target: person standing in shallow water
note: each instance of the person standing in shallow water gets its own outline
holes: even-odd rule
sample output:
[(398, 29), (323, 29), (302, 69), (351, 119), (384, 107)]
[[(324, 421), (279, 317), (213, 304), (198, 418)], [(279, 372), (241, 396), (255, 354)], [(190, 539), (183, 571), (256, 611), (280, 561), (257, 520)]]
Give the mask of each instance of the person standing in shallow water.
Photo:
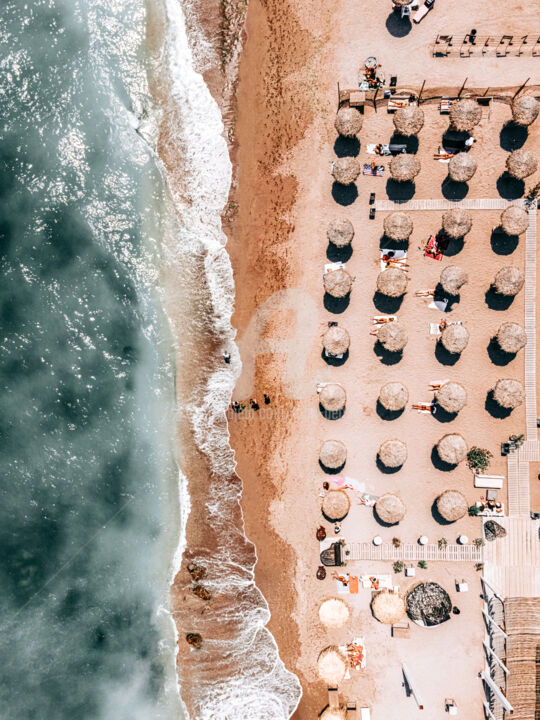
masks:
[(259, 405), (256, 400), (252, 398), (251, 400), (250, 398), (250, 405), (251, 409), (256, 411), (259, 410)]
[(265, 405), (269, 405), (271, 402), (271, 400), (268, 394), (265, 393), (264, 396), (264, 401)]

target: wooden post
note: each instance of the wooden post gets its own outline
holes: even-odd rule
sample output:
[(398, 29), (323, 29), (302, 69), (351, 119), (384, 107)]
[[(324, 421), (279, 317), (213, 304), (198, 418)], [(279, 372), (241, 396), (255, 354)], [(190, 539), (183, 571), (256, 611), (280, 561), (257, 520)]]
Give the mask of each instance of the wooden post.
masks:
[(338, 111), (340, 107), (340, 84), (338, 80), (337, 84), (338, 96)]
[(377, 111), (376, 102), (377, 95), (379, 90), (379, 87), (376, 87), (375, 92), (373, 99), (373, 104), (375, 112)]
[(418, 104), (420, 104), (422, 93), (423, 92), (426, 81), (425, 78), (424, 80), (421, 87), (418, 97)]
[(512, 99), (514, 99), (523, 89), (529, 81), (530, 80), (530, 76), (519, 88), (514, 95)]
[(461, 95), (465, 87), (466, 83), (468, 79), (468, 76), (463, 83), (457, 97), (460, 98)]
[(481, 676), (484, 681), (492, 691), (497, 699), (505, 710), (510, 714), (512, 714), (514, 710), (513, 706), (509, 703), (505, 696), (490, 676), (490, 675), (483, 671), (481, 674)]

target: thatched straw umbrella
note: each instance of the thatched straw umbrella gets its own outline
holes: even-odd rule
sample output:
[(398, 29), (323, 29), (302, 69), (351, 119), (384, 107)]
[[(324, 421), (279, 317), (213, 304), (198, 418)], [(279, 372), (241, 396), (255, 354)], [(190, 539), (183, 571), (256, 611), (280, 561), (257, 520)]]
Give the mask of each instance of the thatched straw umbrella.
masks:
[(405, 515), (406, 511), (406, 506), (400, 497), (392, 493), (385, 493), (378, 498), (375, 505), (375, 510), (377, 515), (384, 523), (391, 524), (395, 524), (401, 521)]
[(530, 95), (522, 95), (512, 101), (512, 116), (514, 123), (523, 126), (529, 126), (535, 121), (539, 113), (539, 105), (536, 99)]
[(407, 287), (407, 274), (401, 268), (388, 268), (378, 274), (376, 286), (378, 292), (389, 297), (400, 297), (405, 294)]
[(403, 182), (411, 181), (419, 174), (421, 167), (420, 162), (415, 155), (403, 153), (393, 156), (390, 162), (390, 172), (394, 181)]
[(394, 624), (400, 621), (406, 612), (406, 605), (404, 597), (400, 594), (396, 592), (390, 593), (388, 589), (384, 589), (375, 594), (371, 603), (372, 612), (376, 619), (385, 624)]
[(449, 595), (441, 586), (433, 582), (426, 582), (414, 586), (408, 593), (406, 597), (408, 615), (413, 620), (427, 626), (435, 626), (449, 619), (452, 607), (452, 603)]
[(352, 223), (347, 219), (342, 219), (340, 220), (333, 220), (329, 225), (327, 229), (327, 235), (328, 241), (337, 247), (344, 247), (350, 244), (354, 236), (354, 229)]
[(440, 276), (440, 285), (447, 294), (454, 296), (458, 295), (462, 286), (468, 282), (468, 275), (461, 267), (451, 265), (443, 269)]
[(361, 167), (359, 160), (354, 157), (346, 156), (348, 157), (337, 158), (333, 163), (332, 173), (336, 181), (340, 184), (345, 185), (353, 184), (360, 173)]
[(349, 497), (345, 491), (341, 489), (337, 489), (335, 490), (329, 490), (324, 497), (322, 501), (322, 511), (324, 515), (329, 521), (336, 522), (343, 520), (347, 515), (350, 509), (350, 501)]
[(409, 398), (409, 394), (407, 388), (402, 383), (396, 382), (390, 382), (381, 387), (378, 399), (381, 405), (387, 410), (392, 412), (396, 412), (403, 409), (406, 405)]
[(453, 208), (443, 213), (442, 219), (442, 226), (444, 231), (452, 238), (460, 238), (465, 236), (472, 228), (472, 217), (469, 211), (459, 208)]
[(527, 335), (524, 329), (519, 324), (512, 322), (504, 322), (499, 328), (496, 337), (499, 346), (504, 353), (515, 354), (527, 344)]
[(477, 167), (477, 163), (473, 156), (469, 153), (464, 152), (460, 152), (450, 159), (448, 167), (448, 174), (452, 181), (459, 182), (468, 182), (475, 174)]
[(499, 270), (496, 275), (493, 282), (493, 287), (497, 293), (507, 296), (514, 296), (518, 294), (523, 287), (525, 278), (521, 270), (513, 266), (506, 266)]
[(328, 706), (319, 717), (319, 720), (346, 720), (347, 716), (347, 709), (345, 705), (341, 705), (337, 706)]
[(444, 329), (441, 336), (441, 342), (444, 348), (451, 354), (460, 354), (467, 347), (469, 340), (469, 333), (463, 325), (451, 324)]
[(402, 352), (408, 341), (408, 336), (406, 330), (398, 321), (386, 323), (380, 326), (377, 335), (378, 342), (389, 352)]
[(405, 6), (411, 4), (412, 0), (392, 0), (393, 5), (400, 6)]
[(406, 107), (398, 109), (394, 115), (393, 120), (394, 126), (397, 132), (402, 135), (408, 137), (416, 135), (420, 132), (424, 124), (424, 114), (421, 108), (417, 106), (410, 105)]
[(408, 240), (413, 230), (413, 222), (411, 218), (406, 212), (396, 211), (386, 217), (383, 222), (384, 231), (386, 236), (393, 240), (398, 241)]
[(319, 395), (319, 402), (326, 411), (331, 412), (338, 412), (344, 409), (346, 404), (346, 394), (345, 390), (341, 385), (334, 383), (329, 383), (323, 387)]
[(514, 409), (520, 406), (524, 400), (524, 390), (523, 386), (519, 381), (512, 379), (501, 379), (497, 381), (493, 390), (493, 398), (501, 408)]
[(351, 275), (343, 268), (340, 268), (324, 273), (323, 281), (325, 292), (334, 297), (339, 298), (345, 298), (350, 292), (352, 287), (353, 279)]
[(382, 443), (379, 448), (378, 455), (380, 461), (388, 468), (397, 468), (402, 466), (405, 462), (407, 458), (407, 448), (406, 443), (398, 439), (391, 439)]
[(446, 521), (451, 522), (457, 521), (466, 515), (468, 508), (467, 498), (458, 490), (445, 490), (437, 499), (437, 509), (440, 514)]
[(363, 122), (363, 118), (360, 112), (355, 107), (341, 107), (336, 115), (335, 122), (335, 130), (341, 135), (350, 138), (355, 137), (361, 130)]
[(331, 326), (325, 333), (322, 339), (322, 345), (329, 355), (336, 356), (346, 353), (350, 345), (350, 337), (348, 332), (344, 328), (337, 326)]
[(521, 180), (535, 173), (538, 166), (538, 162), (536, 156), (531, 151), (523, 149), (518, 149), (509, 154), (506, 161), (506, 167), (510, 175), (517, 179)]
[(339, 440), (326, 440), (323, 444), (320, 450), (319, 458), (322, 465), (329, 469), (336, 469), (340, 468), (345, 464), (347, 457), (347, 449), (345, 444)]
[(462, 435), (456, 433), (454, 434), (446, 434), (438, 441), (437, 450), (439, 456), (441, 460), (449, 465), (457, 465), (465, 459), (468, 450), (466, 442)]
[(517, 206), (508, 206), (501, 214), (501, 229), (508, 235), (519, 235), (526, 231), (529, 225), (529, 216), (527, 212), (524, 208)]
[(469, 99), (465, 99), (451, 105), (450, 110), (450, 123), (453, 128), (458, 131), (469, 132), (480, 122), (482, 115), (482, 109), (475, 100)]
[(459, 383), (450, 381), (445, 383), (437, 392), (436, 396), (437, 404), (444, 410), (449, 413), (454, 414), (460, 412), (467, 402), (467, 394), (465, 388)]
[(338, 646), (333, 645), (323, 649), (319, 655), (317, 662), (318, 673), (321, 679), (325, 681), (330, 687), (335, 687), (344, 679), (348, 666), (348, 661), (346, 656), (340, 650)]
[(340, 598), (330, 598), (322, 602), (319, 608), (319, 617), (320, 621), (325, 627), (338, 629), (344, 625), (349, 620), (350, 614), (349, 606)]

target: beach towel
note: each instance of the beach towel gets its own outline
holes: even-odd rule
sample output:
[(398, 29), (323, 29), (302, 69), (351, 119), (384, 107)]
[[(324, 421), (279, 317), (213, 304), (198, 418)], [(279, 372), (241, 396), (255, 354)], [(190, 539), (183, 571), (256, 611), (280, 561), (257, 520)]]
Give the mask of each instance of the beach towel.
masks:
[(390, 589), (392, 586), (392, 579), (391, 575), (378, 575), (374, 573), (369, 575), (362, 575), (361, 578), (362, 587), (365, 589), (377, 590), (379, 589), (386, 588)]
[(379, 496), (374, 495), (369, 493), (362, 493), (358, 501), (360, 505), (364, 505), (369, 507), (373, 507), (378, 499)]
[(333, 477), (328, 480), (330, 486), (334, 486), (337, 488), (355, 490), (355, 491), (364, 492), (365, 488), (365, 483), (349, 477), (343, 477)]
[(346, 267), (345, 263), (339, 261), (332, 263), (328, 263), (324, 265), (324, 271), (323, 275), (325, 275), (330, 272), (332, 272), (339, 269), (346, 269)]
[(366, 659), (365, 642), (363, 637), (355, 637), (348, 644), (339, 646), (339, 648), (342, 653), (347, 655), (349, 662), (349, 667), (358, 671), (366, 668)]
[[(395, 266), (407, 271), (407, 267), (402, 267), (403, 263), (405, 263), (407, 259), (407, 251), (401, 250), (396, 250), (385, 248), (380, 250), (380, 265), (381, 271), (384, 271), (387, 267), (388, 262), (395, 261)], [(394, 253), (390, 258), (389, 253)]]
[(436, 309), (440, 311), (445, 312), (447, 308), (448, 304), (448, 298), (435, 297), (431, 303), (429, 304), (429, 308)]
[(449, 238), (443, 234), (436, 236), (432, 234), (427, 241), (424, 253), (425, 256), (442, 262), (443, 255), (449, 244)]
[(430, 401), (426, 401), (428, 402), (423, 402), (417, 403), (417, 404), (429, 406), (429, 409), (417, 409), (417, 412), (423, 414), (430, 414), (430, 415), (435, 413), (435, 409), (434, 405), (435, 404)]
[(363, 169), (363, 175), (372, 176), (382, 177), (384, 174), (384, 165), (380, 165), (376, 166), (375, 171), (373, 171), (370, 164), (364, 164)]
[(359, 577), (350, 575), (349, 578), (349, 592), (352, 594), (358, 594), (359, 590)]
[(438, 323), (431, 323), (429, 324), (430, 330), (430, 334), (433, 335), (440, 335), (442, 332), (440, 328), (440, 324)]
[[(380, 153), (376, 153), (375, 148), (376, 148), (378, 144), (374, 143), (372, 144), (368, 144), (366, 147), (367, 153), (369, 154), (376, 155)], [(382, 146), (382, 153), (379, 154), (381, 155), (389, 155), (391, 154), (390, 149), (388, 144), (381, 144)]]

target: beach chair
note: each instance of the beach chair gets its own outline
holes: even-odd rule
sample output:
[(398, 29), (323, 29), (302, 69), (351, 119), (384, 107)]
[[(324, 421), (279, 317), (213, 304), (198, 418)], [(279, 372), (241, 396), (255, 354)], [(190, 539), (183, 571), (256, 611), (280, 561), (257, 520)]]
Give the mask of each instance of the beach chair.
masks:
[(339, 707), (339, 695), (338, 688), (336, 687), (334, 688), (328, 688), (328, 702), (329, 706), (333, 708), (335, 707)]
[(356, 701), (347, 701), (346, 706), (347, 713), (347, 717), (348, 719), (355, 718), (357, 717), (356, 712), (357, 708)]
[(401, 6), (401, 18), (410, 17), (411, 15), (411, 9), (410, 5), (405, 5), (407, 6)]
[(410, 565), (405, 568), (405, 576), (408, 577), (415, 577), (415, 567), (412, 565)]
[(372, 207), (371, 206), (369, 213), (369, 219), (374, 221), (376, 213), (376, 208)]
[(360, 710), (361, 713), (360, 718), (362, 720), (369, 720), (371, 719), (370, 710), (368, 707), (362, 707)]
[(457, 715), (457, 706), (455, 700), (452, 698), (446, 698), (445, 701), (445, 710), (451, 715)]
[(457, 592), (468, 592), (469, 588), (468, 587), (468, 583), (463, 579), (460, 581), (456, 579), (455, 581), (456, 589)]
[(392, 637), (401, 638), (410, 638), (410, 624), (407, 620), (403, 620), (396, 623), (394, 623), (391, 628)]
[(376, 196), (376, 193), (372, 192), (373, 193), (370, 193), (369, 201), (369, 205), (374, 205)]
[(474, 488), (485, 488), (502, 489), (503, 486), (504, 476), (486, 475), (475, 474), (474, 475)]

